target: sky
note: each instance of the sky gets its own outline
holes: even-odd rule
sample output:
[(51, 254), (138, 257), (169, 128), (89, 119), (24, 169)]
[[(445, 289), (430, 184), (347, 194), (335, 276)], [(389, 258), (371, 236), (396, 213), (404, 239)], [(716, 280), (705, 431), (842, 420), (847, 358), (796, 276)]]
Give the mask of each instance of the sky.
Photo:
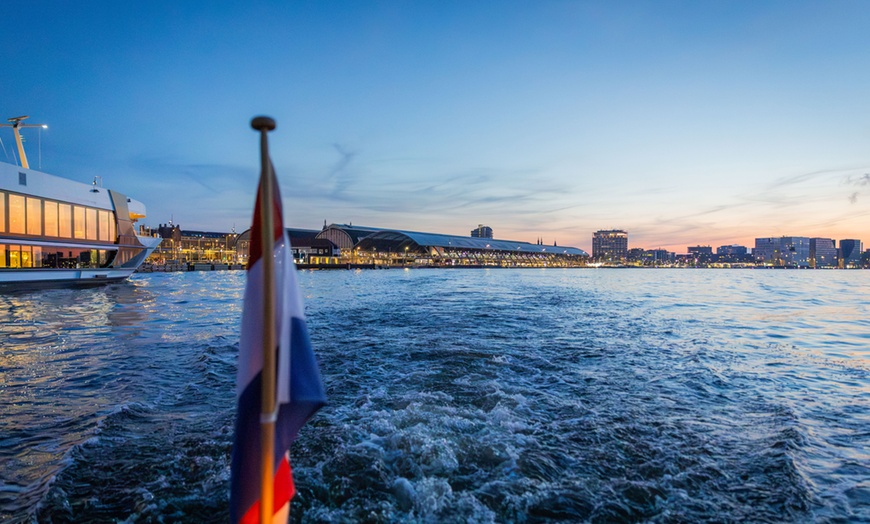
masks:
[[(100, 176), (104, 185), (145, 203), (150, 227), (172, 221), (185, 230), (242, 231), (250, 226), (259, 169), (258, 134), (249, 127), (253, 116), (269, 115), (278, 123), (269, 140), (289, 227), (320, 229), (325, 222), (467, 236), (479, 223), (492, 227), (496, 238), (578, 247), (589, 251), (594, 230), (623, 229), (629, 232), (629, 247), (662, 248), (685, 254), (687, 246), (740, 244), (752, 247), (756, 237), (797, 236), (870, 239), (870, 1), (452, 1), (218, 1), (78, 2), (33, 0), (0, 3), (5, 29), (0, 35), (0, 118), (30, 115), (29, 122), (49, 125), (48, 130), (24, 130), (31, 167), (87, 183)], [(3, 161), (13, 161), (14, 141), (10, 129), (0, 129)]]

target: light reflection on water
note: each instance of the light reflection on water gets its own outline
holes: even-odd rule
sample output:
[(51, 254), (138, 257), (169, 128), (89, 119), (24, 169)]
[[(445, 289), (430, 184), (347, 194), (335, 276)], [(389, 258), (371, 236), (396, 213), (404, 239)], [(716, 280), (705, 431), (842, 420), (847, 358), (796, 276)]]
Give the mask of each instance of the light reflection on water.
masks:
[[(321, 363), (330, 402), (303, 431), (293, 450), (299, 494), (294, 502), (294, 521), (557, 521), (561, 520), (740, 521), (870, 520), (870, 271), (570, 270), (305, 271), (299, 274), (315, 348)], [(138, 275), (128, 283), (87, 290), (58, 290), (0, 295), (0, 391), (3, 401), (0, 429), (0, 515), (62, 522), (123, 520), (204, 522), (225, 519), (243, 272)]]

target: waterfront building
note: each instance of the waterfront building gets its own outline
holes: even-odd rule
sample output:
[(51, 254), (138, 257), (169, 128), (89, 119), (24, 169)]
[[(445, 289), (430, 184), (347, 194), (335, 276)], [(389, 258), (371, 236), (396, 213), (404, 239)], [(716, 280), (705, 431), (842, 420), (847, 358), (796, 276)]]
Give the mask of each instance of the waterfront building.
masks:
[(780, 250), (783, 267), (804, 268), (810, 268), (810, 239), (807, 237), (782, 237)]
[(377, 230), (359, 241), (354, 247), (352, 260), (363, 264), (379, 266), (412, 265), (420, 267), (458, 267), (467, 266), (524, 267), (569, 267), (586, 265), (588, 254), (581, 249), (573, 247), (543, 245), (540, 241), (533, 243), (509, 240), (478, 238), (398, 230)]
[(745, 246), (734, 244), (717, 247), (716, 254), (713, 258), (713, 261), (722, 264), (739, 264), (743, 265), (753, 263), (753, 258), (750, 252), (750, 249)]
[(493, 238), (493, 231), (491, 227), (487, 226), (481, 224), (475, 229), (471, 231), (470, 236), (474, 238)]
[(863, 250), (863, 245), (861, 240), (855, 239), (844, 239), (839, 242), (840, 267), (846, 269), (861, 267), (861, 254)]
[[(425, 233), (341, 224), (331, 224), (318, 231), (288, 229), (296, 263), (322, 266), (335, 265), (359, 265), (373, 267), (415, 266), (422, 267), (490, 266), (513, 267), (561, 267), (585, 265), (589, 254), (578, 248), (559, 246), (546, 246), (536, 243)], [(240, 262), (246, 261), (250, 231), (240, 234), (237, 249)]]
[(755, 238), (756, 245), (753, 252), (757, 263), (770, 266), (779, 267), (804, 268), (810, 267), (810, 241), (809, 237), (784, 236), (778, 237)]
[(716, 250), (716, 254), (722, 256), (743, 256), (747, 255), (749, 251), (747, 247), (741, 245), (733, 244), (734, 245), (719, 246)]
[(627, 260), (629, 264), (640, 266), (660, 266), (673, 264), (675, 260), (675, 254), (663, 249), (657, 249), (649, 250), (641, 248), (633, 248), (628, 250)]
[(838, 260), (837, 251), (834, 239), (824, 238), (810, 238), (810, 266), (816, 268), (832, 268), (838, 266)]
[(623, 230), (598, 230), (593, 235), (593, 249), (592, 258), (599, 262), (612, 263), (626, 261), (628, 257), (628, 233)]
[(317, 238), (323, 238), (329, 240), (339, 248), (341, 257), (347, 259), (351, 259), (354, 246), (363, 238), (384, 229), (378, 228), (355, 226), (351, 224), (334, 224), (327, 226), (325, 223), (323, 229), (317, 234)]
[(675, 253), (662, 249), (655, 249), (643, 251), (642, 257), (644, 265), (654, 266), (674, 264), (675, 260)]
[[(291, 246), (291, 252), (295, 263), (299, 264), (326, 265), (341, 263), (340, 256), (341, 252), (339, 247), (334, 243), (326, 238), (318, 238), (321, 231), (308, 229), (286, 228), (287, 233)], [(235, 248), (238, 261), (243, 264), (247, 263), (249, 254), (251, 229), (248, 229), (238, 236)]]
[(308, 238), (304, 241), (298, 241), (291, 240), (291, 249), (295, 263), (303, 265), (324, 265), (337, 264), (341, 263), (340, 256), (340, 249), (328, 239), (312, 237), (314, 238)]
[(643, 264), (643, 256), (646, 251), (642, 248), (633, 248), (628, 250), (627, 255), (627, 262), (634, 264)]
[(755, 238), (755, 246), (753, 251), (753, 255), (756, 262), (763, 265), (775, 266), (781, 264), (780, 253), (780, 239), (776, 237)]
[(179, 225), (170, 223), (166, 224), (160, 224), (156, 231), (151, 232), (164, 239), (149, 258), (152, 262), (163, 263), (170, 261), (190, 263), (217, 263), (232, 264), (237, 262), (236, 255), (236, 244), (238, 235), (234, 232), (216, 232), (184, 230)]
[(693, 260), (695, 264), (703, 264), (711, 262), (713, 258), (713, 250), (711, 246), (699, 246), (691, 246), (687, 247), (687, 251), (689, 258)]

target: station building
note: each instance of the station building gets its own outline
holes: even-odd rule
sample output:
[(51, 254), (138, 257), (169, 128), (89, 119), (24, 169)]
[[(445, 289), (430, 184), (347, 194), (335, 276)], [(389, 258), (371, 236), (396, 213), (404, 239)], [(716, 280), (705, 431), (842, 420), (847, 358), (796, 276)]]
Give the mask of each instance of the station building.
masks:
[[(328, 265), (341, 263), (340, 250), (336, 244), (325, 238), (317, 237), (321, 231), (304, 229), (286, 228), (291, 245), (291, 251), (295, 263), (302, 265)], [(241, 263), (246, 264), (249, 256), (251, 230), (249, 229), (239, 235), (235, 248), (237, 258)]]
[[(348, 224), (332, 224), (323, 228), (311, 242), (327, 241), (331, 247), (331, 254), (314, 259), (310, 256), (307, 263), (318, 265), (354, 265), (376, 267), (413, 266), (418, 267), (572, 267), (585, 265), (589, 254), (579, 248), (486, 238), (469, 237), (359, 226)], [(237, 253), (240, 263), (246, 261), (250, 237), (250, 230), (241, 233), (237, 245)], [(291, 234), (291, 242), (295, 250), (303, 241), (302, 237), (294, 240)]]

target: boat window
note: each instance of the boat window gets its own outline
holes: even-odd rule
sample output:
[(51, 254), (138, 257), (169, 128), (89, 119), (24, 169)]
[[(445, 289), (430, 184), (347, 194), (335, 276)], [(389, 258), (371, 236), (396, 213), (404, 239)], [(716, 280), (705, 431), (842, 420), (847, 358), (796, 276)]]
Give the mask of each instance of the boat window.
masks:
[(25, 199), (23, 196), (9, 194), (9, 232), (12, 233), (25, 234)]
[(116, 222), (115, 218), (116, 216), (115, 212), (110, 212), (109, 223), (109, 240), (113, 242), (117, 241)]
[(32, 267), (32, 263), (31, 250), (30, 246), (21, 246), (21, 252), (20, 257), (21, 263), (20, 267), (24, 268), (28, 268)]
[(82, 239), (86, 238), (85, 229), (85, 208), (80, 206), (73, 206), (73, 226), (74, 238), (78, 238)]
[(27, 186), (27, 178), (26, 173), (22, 172), (19, 172), (19, 185)]
[(60, 203), (58, 206), (58, 214), (59, 236), (66, 238), (72, 238), (72, 230), (71, 207), (69, 204), (64, 204)]
[(21, 268), (20, 253), (20, 246), (16, 245), (8, 245), (8, 260), (9, 262), (8, 267), (13, 268)]
[(86, 208), (86, 225), (87, 239), (92, 240), (98, 240), (97, 229), (98, 231), (97, 210), (92, 208)]
[(42, 246), (32, 246), (32, 263), (33, 267), (37, 268), (42, 267)]
[(44, 232), (45, 236), (58, 237), (58, 203), (51, 201), (44, 201)]
[(26, 212), (27, 234), (39, 236), (42, 235), (42, 200), (38, 198), (26, 197)]
[(108, 211), (101, 210), (98, 212), (99, 218), (99, 240), (104, 241), (109, 241), (113, 239), (110, 236), (109, 221), (110, 223), (110, 215)]
[(5, 201), (6, 196), (4, 192), (0, 192), (0, 232), (4, 232), (6, 225)]
[(55, 269), (92, 268), (108, 267), (117, 251), (101, 250), (69, 246), (48, 248), (41, 246), (17, 245), (0, 245), (0, 268), (40, 268)]

